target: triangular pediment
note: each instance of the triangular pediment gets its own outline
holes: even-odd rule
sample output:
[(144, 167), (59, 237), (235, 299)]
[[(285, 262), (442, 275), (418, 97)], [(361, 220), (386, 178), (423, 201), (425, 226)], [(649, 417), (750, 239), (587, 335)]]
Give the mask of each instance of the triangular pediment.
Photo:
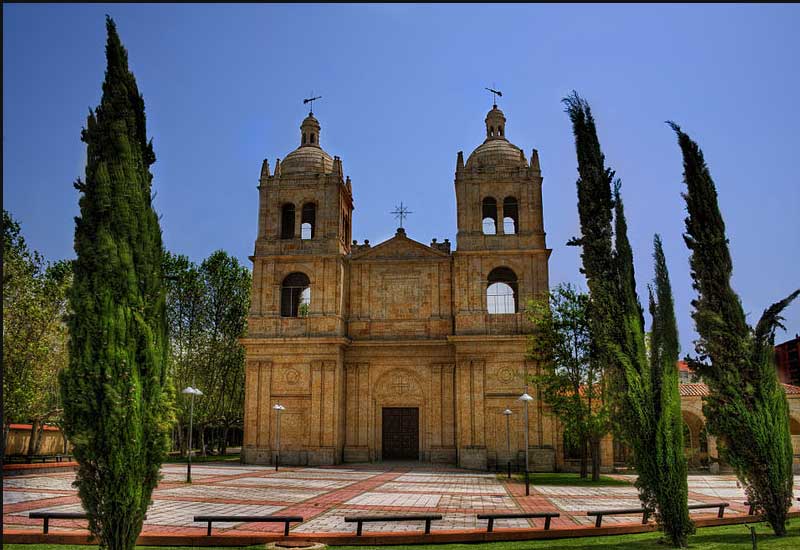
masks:
[(407, 237), (404, 231), (399, 229), (395, 236), (375, 246), (353, 252), (352, 257), (353, 260), (412, 260), (429, 258), (432, 259), (442, 259), (450, 256), (446, 253), (435, 249)]

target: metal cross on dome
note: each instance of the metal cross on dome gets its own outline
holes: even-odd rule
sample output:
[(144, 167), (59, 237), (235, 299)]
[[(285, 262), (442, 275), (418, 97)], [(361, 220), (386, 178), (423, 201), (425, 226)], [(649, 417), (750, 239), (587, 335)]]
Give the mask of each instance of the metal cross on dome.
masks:
[(391, 212), (391, 214), (395, 215), (395, 218), (399, 219), (400, 224), (400, 228), (404, 228), (403, 227), (404, 218), (413, 213), (406, 208), (401, 200), (400, 206), (396, 207), (395, 211)]

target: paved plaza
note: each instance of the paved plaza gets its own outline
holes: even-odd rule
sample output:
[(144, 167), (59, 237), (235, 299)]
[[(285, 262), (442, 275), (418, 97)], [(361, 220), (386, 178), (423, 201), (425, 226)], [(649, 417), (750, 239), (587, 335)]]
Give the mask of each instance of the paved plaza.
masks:
[[(551, 522), (554, 529), (593, 524), (594, 519), (586, 516), (586, 511), (640, 506), (634, 486), (591, 487), (533, 486), (529, 497), (524, 496), (524, 484), (507, 482), (490, 473), (427, 465), (403, 464), (313, 468), (283, 468), (278, 472), (268, 467), (229, 465), (193, 465), (193, 485), (185, 484), (185, 465), (170, 464), (163, 467), (163, 480), (153, 495), (153, 503), (148, 511), (143, 533), (164, 533), (205, 534), (205, 525), (192, 522), (193, 515), (301, 515), (307, 520), (292, 527), (294, 533), (346, 533), (354, 531), (354, 524), (345, 524), (343, 518), (348, 515), (368, 514), (372, 515), (421, 512), (441, 513), (444, 519), (433, 523), (433, 530), (477, 529), (486, 527), (486, 520), (478, 521), (475, 514), (491, 512), (555, 511), (562, 515)], [(74, 473), (55, 473), (3, 477), (3, 522), (6, 529), (41, 529), (41, 520), (29, 520), (28, 513), (34, 511), (78, 512), (82, 510), (76, 490), (71, 487)], [(705, 476), (689, 477), (689, 504), (724, 501), (731, 503), (726, 515), (746, 514), (744, 493), (733, 476)], [(215, 533), (279, 532), (283, 525), (250, 523), (215, 523)], [(364, 531), (419, 531), (420, 522), (404, 523), (368, 523)], [(85, 529), (86, 521), (54, 520), (51, 524), (51, 532), (65, 532)], [(541, 527), (543, 520), (514, 519), (496, 521), (497, 528)], [(604, 517), (604, 524), (641, 521), (637, 516)], [(794, 478), (796, 494), (800, 493), (800, 475)], [(716, 510), (701, 510), (692, 514), (715, 514)]]

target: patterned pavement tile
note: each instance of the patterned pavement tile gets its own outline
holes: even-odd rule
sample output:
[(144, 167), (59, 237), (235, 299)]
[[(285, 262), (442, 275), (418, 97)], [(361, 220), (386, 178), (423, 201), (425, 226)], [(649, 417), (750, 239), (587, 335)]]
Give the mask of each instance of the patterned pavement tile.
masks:
[(280, 478), (272, 476), (267, 477), (245, 477), (220, 482), (225, 485), (246, 485), (267, 486), (288, 487), (318, 489), (338, 489), (354, 484), (355, 480), (306, 479)]
[(472, 510), (476, 513), (488, 512), (495, 511), (518, 510), (518, 507), (513, 498), (509, 496), (493, 495), (454, 495), (446, 494), (441, 496), (438, 508), (445, 509)]
[(496, 483), (492, 485), (477, 486), (468, 483), (462, 484), (446, 483), (448, 484), (420, 483), (413, 483), (389, 482), (380, 486), (378, 490), (382, 491), (435, 494), (507, 494), (502, 485)]
[(294, 489), (267, 488), (249, 487), (245, 488), (198, 484), (191, 486), (158, 490), (154, 493), (155, 497), (164, 497), (168, 496), (179, 497), (190, 497), (195, 500), (212, 499), (242, 501), (265, 501), (295, 503), (323, 494), (319, 491)]
[(41, 493), (22, 491), (11, 491), (3, 490), (3, 505), (6, 506), (6, 505), (39, 500), (48, 499), (61, 496), (60, 494), (46, 493)]
[(440, 495), (428, 495), (416, 494), (396, 493), (366, 492), (347, 501), (345, 504), (356, 505), (360, 505), (394, 507), (421, 507), (432, 508), (437, 506), (441, 497)]
[(63, 491), (77, 491), (72, 486), (73, 478), (40, 476), (30, 477), (12, 477), (3, 479), (3, 487), (31, 489), (43, 489)]
[(631, 497), (638, 499), (638, 493), (635, 487), (575, 487), (553, 486), (534, 486), (534, 491), (544, 495), (558, 497), (558, 496), (585, 497), (589, 498), (610, 496)]

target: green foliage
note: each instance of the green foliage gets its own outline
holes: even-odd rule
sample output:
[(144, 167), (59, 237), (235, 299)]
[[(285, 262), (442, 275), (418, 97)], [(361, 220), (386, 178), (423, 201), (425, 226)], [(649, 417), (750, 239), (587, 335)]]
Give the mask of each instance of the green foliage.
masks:
[[(568, 284), (560, 284), (547, 297), (529, 302), (528, 314), (536, 330), (530, 337), (531, 354), (545, 369), (533, 378), (544, 400), (564, 426), (565, 437), (584, 450), (589, 446), (592, 453), (592, 478), (599, 479), (600, 458), (599, 453), (599, 441), (610, 429), (609, 411), (605, 401), (606, 395), (602, 365), (593, 352), (595, 347), (591, 337), (588, 310), (590, 301), (588, 294), (582, 293)], [(586, 453), (582, 452), (581, 475), (586, 476)]]
[(692, 303), (694, 310), (692, 314), (700, 338), (696, 344), (698, 359), (689, 361), (709, 387), (710, 394), (703, 404), (709, 432), (717, 436), (720, 454), (733, 468), (745, 487), (749, 500), (766, 518), (777, 534), (786, 534), (786, 519), (792, 497), (792, 448), (789, 428), (788, 407), (784, 390), (778, 381), (774, 360), (774, 331), (782, 324), (780, 314), (800, 293), (800, 289), (766, 309), (754, 330), (747, 325), (739, 297), (730, 285), (732, 265), (724, 223), (718, 204), (716, 188), (699, 146), (674, 123), (669, 123), (677, 135), (683, 158), (687, 211), (685, 241), (691, 253), (690, 265), (693, 284), (698, 296)]
[(80, 217), (76, 217), (74, 281), (69, 297), (71, 312), (69, 319), (69, 365), (60, 378), (67, 434), (74, 446), (73, 454), (79, 463), (76, 483), (81, 501), (89, 517), (89, 528), (104, 549), (129, 550), (134, 546), (169, 444), (168, 435), (172, 420), (172, 389), (166, 370), (167, 355), (165, 301), (162, 285), (162, 242), (158, 219), (151, 202), (152, 176), (148, 168), (156, 159), (146, 137), (144, 106), (113, 21), (107, 17), (107, 67), (100, 106), (90, 113), (81, 137), (87, 145), (86, 180), (74, 183), (80, 193)]
[(581, 246), (583, 269), (590, 292), (590, 306), (589, 324), (593, 340), (597, 343), (597, 359), (607, 366), (612, 412), (619, 426), (618, 432), (624, 434), (632, 449), (636, 468), (639, 475), (636, 483), (643, 505), (654, 510), (665, 533), (673, 545), (684, 546), (693, 527), (687, 515), (667, 513), (675, 504), (673, 500), (665, 500), (660, 486), (686, 486), (686, 477), (676, 478), (674, 470), (660, 471), (655, 448), (661, 411), (654, 408), (653, 383), (645, 348), (643, 313), (636, 291), (632, 252), (627, 236), (627, 227), (619, 181), (614, 182), (614, 171), (605, 167), (593, 117), (588, 103), (575, 93), (563, 100), (573, 125), (578, 163), (579, 178), (577, 184), (581, 237), (568, 243)]
[[(170, 354), (173, 377), (179, 387), (193, 386), (202, 390), (205, 395), (195, 400), (194, 421), (198, 427), (215, 426), (223, 430), (219, 451), (225, 452), (225, 434), (228, 428), (243, 424), (244, 384), (244, 350), (238, 340), (245, 335), (247, 314), (250, 306), (251, 276), (247, 268), (240, 265), (237, 259), (220, 250), (212, 253), (199, 267), (185, 257), (167, 253), (165, 257), (165, 272), (170, 274), (168, 286), (167, 305), (171, 346)], [(181, 427), (189, 424), (189, 399), (179, 399), (178, 420)]]
[(654, 416), (656, 420), (655, 433), (655, 453), (657, 481), (655, 485), (656, 499), (659, 504), (659, 512), (665, 524), (692, 525), (687, 508), (688, 496), (686, 458), (683, 453), (685, 424), (682, 419), (677, 366), (679, 351), (679, 340), (670, 280), (660, 236), (654, 235), (654, 288), (649, 288), (649, 307), (653, 322), (650, 343), (650, 365)]
[(43, 421), (57, 422), (61, 411), (57, 379), (58, 373), (67, 363), (67, 334), (64, 319), (67, 304), (66, 295), (71, 282), (71, 265), (67, 260), (50, 264), (37, 252), (29, 250), (22, 235), (20, 226), (8, 212), (3, 210), (3, 417), (4, 429), (12, 422), (30, 422), (34, 428), (30, 442), (29, 453), (35, 453)]

